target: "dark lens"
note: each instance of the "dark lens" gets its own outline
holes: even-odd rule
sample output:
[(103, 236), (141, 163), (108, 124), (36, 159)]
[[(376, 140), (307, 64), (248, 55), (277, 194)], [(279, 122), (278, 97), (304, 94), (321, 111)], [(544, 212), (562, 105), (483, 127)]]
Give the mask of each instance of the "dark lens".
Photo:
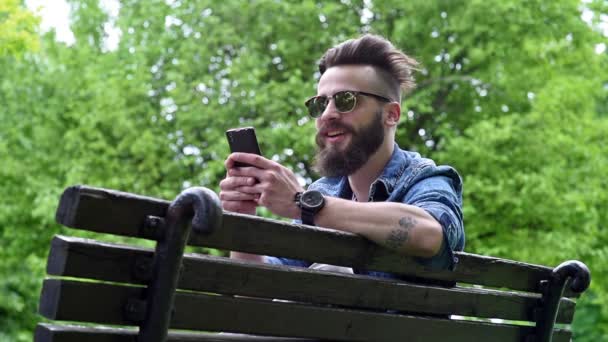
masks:
[(356, 94), (350, 91), (342, 91), (344, 92), (339, 92), (334, 95), (335, 103), (336, 108), (339, 112), (344, 113), (352, 111), (356, 105)]
[(308, 109), (309, 113), (309, 115), (315, 118), (319, 117), (323, 112), (325, 109), (327, 105), (328, 101), (327, 97), (323, 96), (318, 96), (310, 99), (305, 103)]

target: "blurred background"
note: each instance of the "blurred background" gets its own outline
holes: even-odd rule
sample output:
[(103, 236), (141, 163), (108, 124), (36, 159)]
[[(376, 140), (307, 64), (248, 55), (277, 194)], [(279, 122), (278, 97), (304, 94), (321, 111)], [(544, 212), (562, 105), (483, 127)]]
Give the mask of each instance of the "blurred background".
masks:
[(292, 168), (306, 184), (317, 177), (310, 168), (314, 149), (314, 122), (307, 117), (302, 101), (315, 93), (318, 59), (329, 46), (367, 32), (383, 35), (422, 63), (416, 90), (405, 99), (397, 139), (400, 146), (456, 167), (464, 177), (464, 205), (467, 240), (466, 251), (554, 266), (568, 259), (580, 259), (592, 268), (592, 285), (579, 302), (574, 328), (574, 341), (608, 341), (608, 51), (608, 2), (604, 0), (405, 0), (280, 1), (96, 0), (38, 1), (0, 0), (0, 341), (31, 341), (38, 301), (51, 235), (68, 232), (53, 221), (60, 192), (68, 185), (88, 184), (172, 200), (185, 187), (203, 185), (216, 190), (225, 173), (222, 160), (229, 154), (223, 131), (237, 126), (255, 126), (263, 154)]

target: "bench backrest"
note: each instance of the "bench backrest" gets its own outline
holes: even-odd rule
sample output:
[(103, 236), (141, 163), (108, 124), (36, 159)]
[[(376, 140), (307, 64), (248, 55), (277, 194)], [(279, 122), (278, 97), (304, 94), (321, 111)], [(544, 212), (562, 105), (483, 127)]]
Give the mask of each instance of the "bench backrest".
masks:
[[(223, 213), (221, 225), (208, 234), (191, 233), (187, 244), (244, 252), (293, 258), (322, 263), (400, 274), (406, 279), (431, 280), (439, 284), (431, 286), (408, 281), (381, 279), (358, 275), (342, 274), (283, 266), (259, 265), (219, 257), (189, 254), (184, 256), (170, 318), (170, 329), (225, 331), (254, 334), (359, 341), (392, 341), (405, 336), (411, 341), (469, 341), (473, 340), (514, 341), (542, 339), (534, 324), (546, 313), (547, 285), (554, 275), (553, 268), (465, 253), (456, 253), (458, 263), (455, 271), (436, 271), (425, 269), (415, 259), (395, 254), (353, 234), (231, 213)], [(45, 280), (41, 297), (40, 312), (49, 319), (140, 327), (150, 310), (149, 293), (154, 276), (154, 250), (137, 247), (103, 243), (80, 238), (57, 236), (52, 242), (47, 271), (53, 278)], [(67, 188), (62, 197), (57, 215), (58, 222), (73, 228), (153, 240), (162, 240), (168, 225), (162, 223), (170, 204), (166, 201), (103, 189), (84, 187)], [(557, 297), (556, 328), (551, 324), (549, 337), (556, 341), (570, 341), (569, 327), (575, 312), (575, 292), (559, 293)], [(59, 332), (42, 325), (38, 336), (63, 336)], [(110, 336), (133, 336), (133, 330), (113, 329)]]

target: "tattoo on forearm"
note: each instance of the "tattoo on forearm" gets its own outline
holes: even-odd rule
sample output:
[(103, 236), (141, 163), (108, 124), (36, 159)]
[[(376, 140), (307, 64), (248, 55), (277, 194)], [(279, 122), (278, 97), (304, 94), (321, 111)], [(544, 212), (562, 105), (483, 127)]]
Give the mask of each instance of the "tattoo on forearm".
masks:
[(415, 226), (416, 222), (415, 218), (409, 217), (404, 217), (399, 220), (399, 226), (391, 231), (386, 241), (386, 246), (391, 249), (398, 249), (402, 247), (408, 240), (411, 229)]

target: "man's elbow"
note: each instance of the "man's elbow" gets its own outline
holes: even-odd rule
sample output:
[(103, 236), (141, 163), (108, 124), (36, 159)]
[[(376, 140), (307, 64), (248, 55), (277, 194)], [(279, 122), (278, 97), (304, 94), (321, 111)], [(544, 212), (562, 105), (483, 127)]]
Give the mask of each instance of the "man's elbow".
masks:
[(426, 228), (419, 245), (417, 256), (427, 258), (431, 258), (439, 253), (443, 242), (443, 230), (440, 224), (434, 220)]

